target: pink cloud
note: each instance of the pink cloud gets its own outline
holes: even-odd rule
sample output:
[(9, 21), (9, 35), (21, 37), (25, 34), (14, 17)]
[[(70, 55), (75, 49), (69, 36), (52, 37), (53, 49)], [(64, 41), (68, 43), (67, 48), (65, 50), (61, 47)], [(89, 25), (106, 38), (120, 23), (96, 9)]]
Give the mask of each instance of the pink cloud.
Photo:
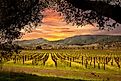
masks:
[(66, 22), (63, 22), (62, 16), (58, 15), (60, 14), (56, 12), (55, 11), (50, 9), (46, 9), (44, 13), (45, 16), (44, 17), (42, 26), (37, 28), (38, 29), (35, 29), (30, 33), (24, 35), (23, 38), (24, 39), (28, 40), (29, 39), (44, 38), (50, 40), (57, 40), (62, 39), (76, 35), (88, 35), (86, 34), (90, 35), (88, 34), (93, 35), (121, 35), (121, 27), (119, 27), (111, 31), (103, 30), (104, 31), (99, 30), (99, 28), (91, 26), (92, 25), (87, 25), (83, 27), (78, 27), (78, 28), (75, 26), (69, 25), (71, 24), (66, 24)]

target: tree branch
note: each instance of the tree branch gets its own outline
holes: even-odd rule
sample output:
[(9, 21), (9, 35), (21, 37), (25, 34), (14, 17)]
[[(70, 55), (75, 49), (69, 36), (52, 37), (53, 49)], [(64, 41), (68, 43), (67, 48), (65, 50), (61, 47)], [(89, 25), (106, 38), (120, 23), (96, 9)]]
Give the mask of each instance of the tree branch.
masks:
[(100, 15), (108, 17), (113, 19), (119, 23), (121, 24), (121, 7), (117, 5), (111, 5), (105, 2), (101, 1), (97, 1), (83, 0), (66, 0), (67, 2), (72, 4), (74, 7), (84, 10), (91, 10), (96, 11), (98, 15)]

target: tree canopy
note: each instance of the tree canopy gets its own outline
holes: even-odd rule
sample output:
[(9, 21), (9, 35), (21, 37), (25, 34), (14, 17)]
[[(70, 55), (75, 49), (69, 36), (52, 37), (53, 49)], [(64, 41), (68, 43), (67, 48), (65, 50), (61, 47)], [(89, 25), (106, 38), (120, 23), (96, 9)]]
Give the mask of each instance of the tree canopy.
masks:
[(107, 29), (109, 30), (114, 28), (120, 25), (121, 23), (121, 1), (119, 0), (0, 0), (0, 57), (3, 57), (8, 60), (10, 60), (6, 58), (11, 57), (11, 55), (14, 53), (19, 53), (19, 49), (16, 45), (12, 44), (12, 41), (21, 37), (22, 35), (21, 30), (23, 29), (27, 31), (30, 31), (31, 28), (35, 28), (37, 25), (41, 25), (43, 17), (43, 13), (44, 9), (51, 8), (57, 11), (58, 12), (60, 12), (60, 15), (63, 15), (64, 19), (67, 23), (71, 23), (73, 25), (79, 26), (83, 26), (89, 24), (94, 25), (92, 24), (97, 23), (97, 25), (99, 28), (100, 29)]
[(39, 23), (40, 25), (43, 17), (42, 13), (43, 9), (45, 9), (47, 6), (47, 2), (43, 0), (0, 0), (0, 58), (2, 58), (2, 57), (8, 60), (9, 56), (10, 58), (13, 53), (14, 53), (18, 54), (19, 52), (18, 47), (14, 44), (12, 44), (12, 41), (21, 37), (22, 35), (21, 31), (22, 29), (30, 31), (30, 28), (32, 28), (36, 27)]
[(21, 35), (21, 29), (25, 29), (23, 28), (27, 29), (37, 26), (38, 23), (41, 23), (42, 17), (43, 19), (42, 12), (45, 7), (46, 9), (46, 4), (41, 0), (0, 0), (0, 29), (1, 37), (2, 39), (0, 40), (9, 41), (10, 41), (20, 37)]
[(119, 22), (121, 25), (121, 5), (121, 1), (120, 0), (116, 1), (112, 0), (0, 0), (0, 33), (1, 41), (11, 41), (20, 37), (21, 37), (21, 32), (19, 32), (23, 29), (27, 30), (35, 27), (39, 24), (41, 25), (43, 17), (42, 11), (43, 12), (45, 8), (52, 8), (61, 13), (61, 15), (63, 15), (66, 22), (68, 23), (72, 23), (72, 25), (83, 26), (83, 25), (97, 23), (97, 26), (101, 29), (112, 29), (118, 26), (119, 26)]
[[(119, 24), (120, 22), (121, 24), (121, 12), (118, 11), (121, 11), (121, 6), (120, 8), (121, 3), (115, 4), (110, 3), (112, 2), (111, 0), (105, 1), (107, 0), (62, 0), (58, 2), (57, 3), (57, 8), (58, 6), (57, 10), (63, 13), (65, 18), (68, 23), (70, 23), (70, 22), (76, 25), (77, 25), (81, 26), (80, 25), (84, 26), (82, 25), (97, 23), (100, 29), (112, 29), (118, 26)], [(121, 1), (117, 1), (120, 2), (121, 2)]]

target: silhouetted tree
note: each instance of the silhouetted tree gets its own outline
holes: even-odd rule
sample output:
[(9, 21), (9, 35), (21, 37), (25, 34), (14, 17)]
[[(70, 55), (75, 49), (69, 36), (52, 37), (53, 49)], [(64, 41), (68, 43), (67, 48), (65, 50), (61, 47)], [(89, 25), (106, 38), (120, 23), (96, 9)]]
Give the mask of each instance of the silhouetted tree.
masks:
[(36, 49), (39, 50), (37, 49), (42, 49), (42, 47), (41, 46), (37, 46)]
[[(11, 45), (13, 40), (20, 38), (22, 34), (21, 31), (22, 29), (30, 31), (31, 28), (35, 28), (39, 23), (41, 25), (43, 17), (43, 10), (46, 8), (52, 8), (61, 13), (61, 15), (63, 15), (66, 22), (68, 23), (72, 23), (72, 25), (82, 26), (88, 24), (94, 25), (93, 24), (93, 23), (97, 23), (100, 29), (112, 29), (118, 26), (118, 23), (121, 23), (121, 1), (107, 0), (0, 0), (0, 39), (1, 43), (6, 42), (10, 45)], [(116, 21), (113, 21), (114, 20)]]
[(42, 13), (43, 9), (47, 7), (46, 4), (47, 4), (46, 1), (42, 0), (0, 0), (0, 32), (1, 40), (7, 41), (11, 41), (17, 38), (21, 37), (21, 29), (29, 30), (30, 32), (30, 28), (33, 28), (38, 25), (39, 22), (40, 24), (43, 17)]
[[(107, 0), (0, 0), (0, 32), (1, 40), (10, 41), (14, 40), (15, 39), (21, 37), (21, 29), (29, 30), (30, 29), (35, 27), (39, 24), (37, 23), (41, 24), (43, 16), (43, 14), (42, 13), (45, 8), (51, 8), (55, 9), (59, 12), (61, 12), (64, 17), (64, 18), (67, 23), (71, 23), (74, 25), (81, 26), (79, 25), (83, 26), (83, 25), (97, 23), (100, 29), (102, 29), (106, 28), (111, 29), (118, 26), (118, 23), (121, 23), (121, 5), (121, 1)], [(116, 21), (113, 21), (114, 20)]]
[(22, 35), (21, 30), (24, 29), (24, 31), (30, 31), (30, 28), (34, 28), (39, 24), (40, 24), (43, 17), (42, 13), (43, 9), (45, 9), (46, 8), (48, 3), (46, 2), (48, 1), (42, 0), (0, 0), (0, 41), (1, 45), (0, 58), (8, 59), (9, 56), (10, 58), (13, 53), (14, 52), (19, 53), (18, 51), (18, 47), (17, 47), (14, 45), (13, 45), (12, 41), (21, 37)]
[(57, 11), (63, 12), (61, 13), (64, 15), (65, 19), (66, 22), (69, 23), (73, 23), (73, 25), (82, 26), (88, 24), (92, 24), (93, 26), (93, 23), (97, 23), (97, 27), (98, 25), (100, 29), (109, 29), (109, 30), (114, 28), (120, 25), (118, 24), (121, 23), (121, 12), (118, 11), (121, 11), (121, 1), (117, 0), (119, 1), (111, 0), (57, 0)]

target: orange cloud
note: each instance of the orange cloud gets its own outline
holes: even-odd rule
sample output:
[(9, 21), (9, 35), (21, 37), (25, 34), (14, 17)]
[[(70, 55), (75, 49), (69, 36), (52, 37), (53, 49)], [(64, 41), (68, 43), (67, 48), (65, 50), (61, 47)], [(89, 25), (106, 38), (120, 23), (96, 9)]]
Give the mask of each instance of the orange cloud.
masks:
[(104, 35), (109, 34), (115, 34), (113, 35), (117, 34), (115, 35), (119, 34), (118, 35), (120, 34), (121, 36), (120, 29), (121, 31), (121, 27), (119, 27), (119, 28), (112, 31), (106, 31), (102, 30), (104, 31), (99, 30), (97, 27), (90, 26), (92, 25), (87, 25), (83, 27), (78, 27), (78, 28), (75, 26), (69, 25), (71, 24), (66, 24), (66, 22), (63, 22), (63, 17), (59, 15), (60, 14), (55, 11), (51, 9), (46, 9), (43, 14), (44, 14), (44, 19), (42, 20), (43, 22), (41, 26), (42, 27), (39, 27), (33, 30), (32, 31), (31, 33), (27, 33), (21, 38), (24, 40), (34, 39), (39, 38), (44, 38), (52, 41), (55, 40), (63, 39), (69, 37), (77, 35), (99, 35), (106, 34)]

